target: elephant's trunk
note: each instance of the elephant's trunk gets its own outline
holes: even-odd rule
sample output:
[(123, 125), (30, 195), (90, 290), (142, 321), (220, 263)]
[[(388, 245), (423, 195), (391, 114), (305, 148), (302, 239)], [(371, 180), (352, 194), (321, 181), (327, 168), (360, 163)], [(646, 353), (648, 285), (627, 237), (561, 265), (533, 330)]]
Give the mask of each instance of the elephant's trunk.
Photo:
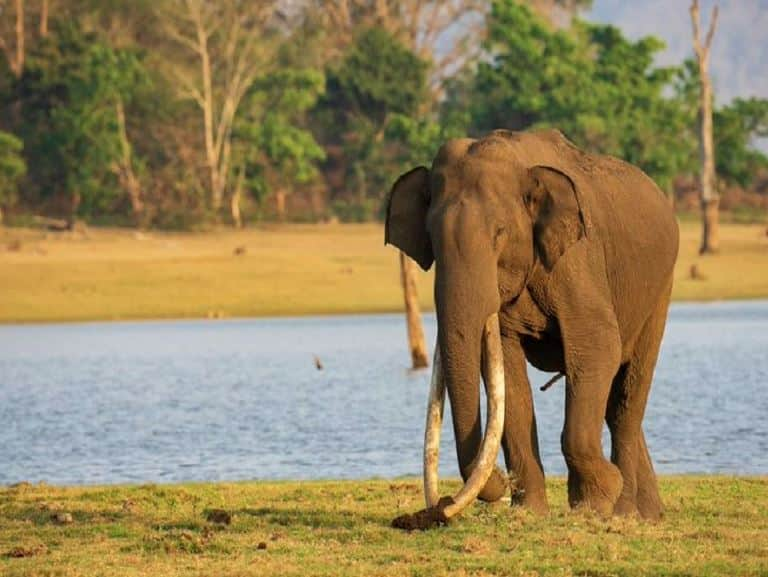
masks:
[[(443, 515), (448, 519), (457, 515), (483, 492), (488, 500), (499, 499), (507, 487), (503, 478), (495, 469), (495, 462), (498, 454), (504, 422), (505, 382), (498, 314), (494, 313), (488, 317), (482, 332), (482, 373), (486, 384), (487, 400), (487, 424), (485, 434), (481, 442), (479, 438), (480, 418), (476, 394), (468, 394), (469, 404), (466, 398), (459, 398), (459, 387), (475, 387), (479, 379), (475, 378), (473, 384), (471, 375), (463, 375), (467, 380), (462, 383), (452, 382), (455, 392), (451, 395), (454, 414), (454, 427), (460, 466), (465, 483), (462, 489), (443, 510)], [(436, 347), (427, 415), (424, 450), (424, 485), (427, 508), (437, 506), (439, 501), (437, 468), (441, 425), (446, 384), (446, 378), (456, 379), (463, 370), (479, 376), (480, 358), (458, 361), (455, 356), (445, 372), (440, 346)], [(477, 413), (473, 418), (467, 419), (473, 410)], [(476, 360), (474, 367), (470, 360)], [(477, 357), (481, 353), (478, 346)]]

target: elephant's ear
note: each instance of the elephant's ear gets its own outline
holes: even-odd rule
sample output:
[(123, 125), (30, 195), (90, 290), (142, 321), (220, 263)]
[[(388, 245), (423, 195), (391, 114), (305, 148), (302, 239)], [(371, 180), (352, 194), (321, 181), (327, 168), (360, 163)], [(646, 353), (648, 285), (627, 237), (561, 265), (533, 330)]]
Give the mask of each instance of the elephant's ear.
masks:
[(400, 176), (395, 183), (389, 197), (386, 221), (385, 244), (392, 244), (398, 247), (421, 266), (426, 271), (430, 268), (434, 260), (431, 243), (426, 227), (426, 217), (430, 199), (429, 190), (429, 171), (424, 167), (418, 167)]
[(528, 189), (525, 193), (525, 201), (534, 223), (534, 240), (537, 253), (541, 261), (548, 270), (552, 269), (557, 261), (573, 244), (586, 235), (584, 216), (579, 202), (575, 184), (568, 175), (554, 168), (545, 166), (536, 166), (529, 170), (527, 182)]

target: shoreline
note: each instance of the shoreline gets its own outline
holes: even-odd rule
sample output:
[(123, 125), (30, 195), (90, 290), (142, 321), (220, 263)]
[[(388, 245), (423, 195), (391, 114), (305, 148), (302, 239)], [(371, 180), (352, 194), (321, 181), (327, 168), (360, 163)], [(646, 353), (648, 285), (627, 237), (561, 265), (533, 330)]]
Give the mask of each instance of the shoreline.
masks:
[[(351, 487), (370, 484), (397, 483), (410, 483), (422, 491), (422, 477), (417, 474), (391, 477), (335, 478), (294, 479), (290, 478), (260, 479), (179, 480), (167, 481), (148, 480), (110, 483), (69, 483), (65, 484), (51, 483), (45, 480), (30, 481), (23, 479), (9, 483), (0, 483), (0, 493), (23, 490), (35, 491), (40, 490), (77, 491), (100, 490), (138, 489), (149, 487), (162, 487), (169, 488), (194, 487), (203, 488), (211, 486), (261, 486), (270, 487), (309, 486), (346, 485)], [(768, 484), (768, 471), (756, 474), (742, 474), (730, 472), (716, 472), (710, 473), (694, 472), (663, 474), (656, 475), (659, 482), (699, 482), (709, 480), (725, 481), (730, 480), (751, 482)], [(549, 491), (559, 491), (558, 487), (566, 485), (568, 475), (562, 474), (545, 475)], [(449, 487), (459, 487), (462, 482), (459, 476), (440, 476), (440, 484)], [(509, 504), (509, 495), (501, 499)]]
[[(0, 327), (47, 326), (72, 325), (135, 324), (167, 323), (222, 322), (239, 322), (316, 319), (320, 320), (330, 318), (364, 316), (395, 316), (404, 315), (405, 311), (401, 309), (361, 309), (356, 311), (324, 312), (307, 312), (263, 315), (224, 316), (170, 316), (111, 318), (104, 317), (61, 319), (35, 319), (17, 320), (0, 319)], [(672, 300), (670, 304), (670, 309), (675, 306), (731, 304), (736, 303), (755, 303), (768, 302), (768, 294), (751, 296), (744, 298), (724, 298), (692, 300), (688, 299)], [(422, 315), (432, 315), (436, 312), (433, 307), (421, 309)]]

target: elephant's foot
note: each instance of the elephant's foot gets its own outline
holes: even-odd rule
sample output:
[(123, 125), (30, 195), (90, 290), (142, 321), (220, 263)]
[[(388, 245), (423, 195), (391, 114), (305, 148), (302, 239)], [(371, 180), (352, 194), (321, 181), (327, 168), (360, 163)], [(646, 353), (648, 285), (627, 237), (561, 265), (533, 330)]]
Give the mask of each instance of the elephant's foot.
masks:
[(658, 491), (657, 483), (655, 477), (649, 481), (641, 483), (638, 489), (637, 500), (637, 510), (642, 518), (651, 521), (659, 521), (663, 515), (663, 505), (660, 497)]
[(538, 515), (546, 515), (550, 512), (545, 491), (529, 491), (522, 489), (517, 489), (512, 492), (511, 502), (512, 506), (517, 506), (525, 508)]
[(549, 513), (549, 509), (544, 481), (543, 477), (526, 480), (513, 480), (511, 491), (511, 505), (525, 508), (538, 515), (545, 515)]
[(647, 521), (656, 521), (660, 520), (663, 514), (663, 506), (654, 480), (652, 486), (638, 488), (636, 497), (632, 498), (624, 494), (621, 495), (615, 505), (614, 510), (614, 515), (631, 516), (638, 516)]
[[(494, 467), (490, 477), (483, 488), (478, 495), (478, 499), (487, 502), (495, 502), (504, 497), (508, 489), (509, 485), (507, 477), (498, 467)], [(469, 478), (468, 474), (465, 480)]]
[(588, 508), (605, 517), (612, 515), (614, 511), (614, 507), (621, 494), (623, 485), (623, 479), (618, 467), (603, 459), (581, 464), (579, 468), (571, 468), (569, 472), (568, 485), (569, 504), (573, 509), (583, 507)]
[(614, 507), (613, 515), (624, 516), (635, 516), (640, 514), (635, 499), (626, 496), (622, 494), (617, 501)]
[(628, 498), (623, 495), (618, 499), (614, 508), (614, 514), (624, 516), (638, 516), (647, 521), (659, 521), (663, 515), (663, 506), (655, 486), (651, 491), (638, 490), (637, 499)]
[[(646, 520), (653, 521), (659, 520), (663, 514), (663, 507), (659, 493), (657, 481), (642, 432), (638, 443), (638, 450), (633, 454), (618, 450), (614, 451), (615, 462), (619, 467), (624, 478), (624, 485), (622, 493), (615, 506), (614, 513), (618, 515), (638, 515)], [(617, 434), (613, 434), (616, 439), (615, 444), (620, 448), (627, 446), (621, 444)]]

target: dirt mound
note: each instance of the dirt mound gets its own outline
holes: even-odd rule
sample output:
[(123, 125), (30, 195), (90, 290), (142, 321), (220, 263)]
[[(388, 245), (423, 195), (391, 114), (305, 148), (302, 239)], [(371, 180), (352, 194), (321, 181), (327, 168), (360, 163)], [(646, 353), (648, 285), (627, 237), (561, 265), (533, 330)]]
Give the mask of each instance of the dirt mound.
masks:
[(412, 514), (404, 514), (394, 519), (390, 525), (394, 528), (401, 529), (406, 531), (423, 530), (427, 530), (441, 526), (447, 525), (449, 520), (445, 515), (444, 511), (446, 507), (454, 503), (451, 497), (442, 497), (436, 507), (427, 508)]

